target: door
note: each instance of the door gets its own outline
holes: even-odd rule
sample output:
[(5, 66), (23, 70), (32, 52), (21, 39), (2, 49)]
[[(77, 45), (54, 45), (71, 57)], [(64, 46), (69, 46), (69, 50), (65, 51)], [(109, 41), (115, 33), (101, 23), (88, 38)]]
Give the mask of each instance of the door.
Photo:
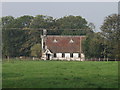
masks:
[(46, 54), (46, 59), (49, 60), (50, 60), (50, 54)]

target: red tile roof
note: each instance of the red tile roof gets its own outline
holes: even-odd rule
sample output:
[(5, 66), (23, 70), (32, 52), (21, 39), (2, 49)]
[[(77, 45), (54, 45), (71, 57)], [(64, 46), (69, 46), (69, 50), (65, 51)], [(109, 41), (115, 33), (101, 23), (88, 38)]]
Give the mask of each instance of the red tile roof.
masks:
[(54, 36), (47, 36), (46, 39), (46, 45), (49, 50), (53, 53), (80, 53), (80, 47), (81, 43), (80, 45), (80, 40), (82, 40), (86, 37), (82, 36), (56, 36), (52, 35)]

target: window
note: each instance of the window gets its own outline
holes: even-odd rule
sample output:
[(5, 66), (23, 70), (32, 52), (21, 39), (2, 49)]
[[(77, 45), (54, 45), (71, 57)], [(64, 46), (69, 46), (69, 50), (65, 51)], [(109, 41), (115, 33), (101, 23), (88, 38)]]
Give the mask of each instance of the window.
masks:
[(54, 57), (56, 57), (56, 53), (54, 53)]
[(73, 57), (73, 53), (70, 53), (70, 57)]
[(65, 57), (65, 53), (62, 53), (62, 57)]

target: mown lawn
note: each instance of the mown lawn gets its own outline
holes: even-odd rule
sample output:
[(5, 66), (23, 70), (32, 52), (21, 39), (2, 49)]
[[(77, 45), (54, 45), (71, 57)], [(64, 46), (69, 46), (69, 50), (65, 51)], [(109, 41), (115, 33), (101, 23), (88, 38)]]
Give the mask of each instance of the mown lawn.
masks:
[(3, 61), (2, 69), (3, 71), (2, 75), (4, 76), (2, 78), (3, 82), (2, 84), (3, 88), (118, 88), (118, 62), (105, 62), (87, 61), (82, 62), (76, 61), (21, 61), (17, 60), (19, 61), (9, 61), (11, 62)]

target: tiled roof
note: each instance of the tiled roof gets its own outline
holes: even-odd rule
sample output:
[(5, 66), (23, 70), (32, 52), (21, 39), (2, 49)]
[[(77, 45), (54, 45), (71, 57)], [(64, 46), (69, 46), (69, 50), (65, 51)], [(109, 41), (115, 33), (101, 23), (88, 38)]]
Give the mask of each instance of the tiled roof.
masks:
[(80, 53), (80, 47), (81, 43), (80, 45), (81, 42), (79, 41), (85, 38), (84, 36), (56, 36), (52, 35), (54, 36), (50, 35), (52, 36), (47, 36), (46, 39), (46, 45), (49, 50), (53, 53), (68, 53), (66, 52), (71, 53), (75, 53), (76, 52)]

